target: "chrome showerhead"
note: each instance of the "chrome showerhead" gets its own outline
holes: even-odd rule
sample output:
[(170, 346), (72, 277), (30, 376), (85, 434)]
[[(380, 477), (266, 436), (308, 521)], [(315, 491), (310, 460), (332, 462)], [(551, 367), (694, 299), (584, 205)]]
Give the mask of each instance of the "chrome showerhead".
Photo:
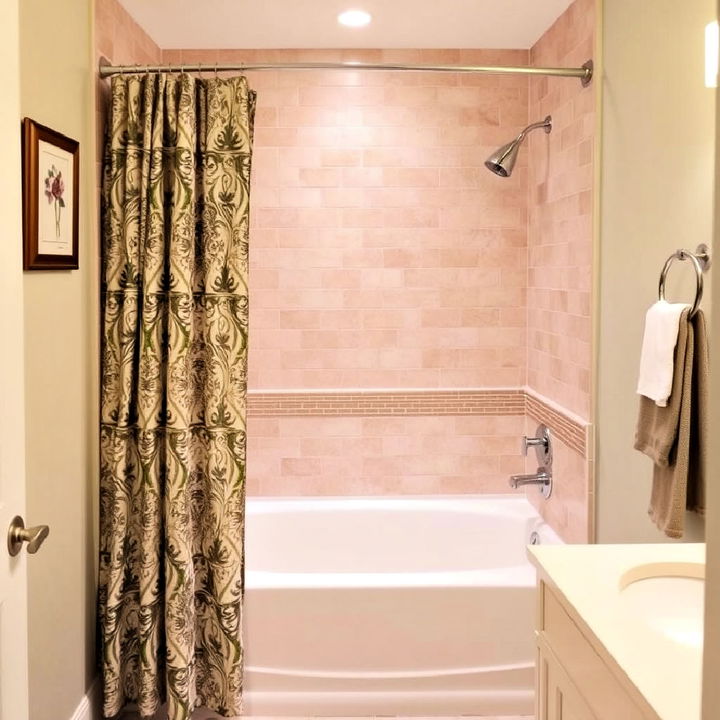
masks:
[(521, 135), (517, 138), (501, 147), (485, 161), (485, 166), (494, 173), (501, 177), (508, 177), (512, 174), (522, 140)]
[(526, 135), (534, 129), (543, 128), (547, 134), (552, 130), (552, 120), (551, 116), (547, 116), (543, 121), (532, 124), (528, 126), (512, 141), (504, 145), (495, 152), (486, 160), (485, 165), (492, 172), (501, 177), (508, 177), (512, 174), (520, 147)]

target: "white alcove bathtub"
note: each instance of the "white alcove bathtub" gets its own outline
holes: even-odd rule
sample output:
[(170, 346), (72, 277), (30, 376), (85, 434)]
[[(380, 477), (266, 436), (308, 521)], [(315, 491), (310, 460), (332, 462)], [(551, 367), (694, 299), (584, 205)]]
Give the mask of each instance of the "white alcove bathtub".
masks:
[(245, 712), (249, 715), (331, 715), (338, 716), (531, 714), (533, 710), (535, 574), (524, 553), (533, 531), (538, 531), (542, 542), (561, 542), (523, 496), (457, 496), (453, 497), (248, 499), (246, 536), (245, 659)]

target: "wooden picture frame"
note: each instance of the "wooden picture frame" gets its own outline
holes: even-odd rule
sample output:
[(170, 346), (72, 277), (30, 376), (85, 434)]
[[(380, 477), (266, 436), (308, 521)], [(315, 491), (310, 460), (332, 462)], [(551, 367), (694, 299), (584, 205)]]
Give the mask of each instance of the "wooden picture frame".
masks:
[(79, 269), (78, 201), (79, 197), (79, 142), (65, 136), (26, 117), (22, 125), (23, 249), (23, 270)]

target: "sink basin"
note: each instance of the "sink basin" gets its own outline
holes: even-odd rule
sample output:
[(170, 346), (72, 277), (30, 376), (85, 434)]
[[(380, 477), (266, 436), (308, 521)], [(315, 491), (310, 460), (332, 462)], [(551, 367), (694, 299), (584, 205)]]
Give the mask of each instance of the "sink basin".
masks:
[(629, 613), (656, 632), (672, 641), (689, 647), (700, 648), (703, 642), (704, 590), (705, 565), (698, 563), (651, 563), (633, 568), (624, 574), (620, 580), (621, 600)]

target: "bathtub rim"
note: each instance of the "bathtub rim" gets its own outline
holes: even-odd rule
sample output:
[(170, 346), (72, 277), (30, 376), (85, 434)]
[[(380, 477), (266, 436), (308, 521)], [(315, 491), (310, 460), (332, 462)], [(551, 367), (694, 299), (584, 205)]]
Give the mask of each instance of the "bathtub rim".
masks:
[[(486, 512), (495, 505), (498, 513), (525, 522), (525, 546), (529, 544), (530, 533), (538, 531), (544, 542), (555, 544), (562, 542), (525, 495), (499, 494), (468, 494), (464, 495), (386, 495), (351, 496), (256, 496), (247, 498), (247, 507), (250, 514), (281, 514), (285, 512), (317, 512), (319, 508), (329, 511), (381, 509), (428, 509), (433, 507), (460, 514), (482, 510)], [(535, 568), (528, 562), (486, 569), (413, 572), (283, 572), (245, 569), (245, 590), (354, 588), (463, 587), (530, 587), (536, 584)]]

